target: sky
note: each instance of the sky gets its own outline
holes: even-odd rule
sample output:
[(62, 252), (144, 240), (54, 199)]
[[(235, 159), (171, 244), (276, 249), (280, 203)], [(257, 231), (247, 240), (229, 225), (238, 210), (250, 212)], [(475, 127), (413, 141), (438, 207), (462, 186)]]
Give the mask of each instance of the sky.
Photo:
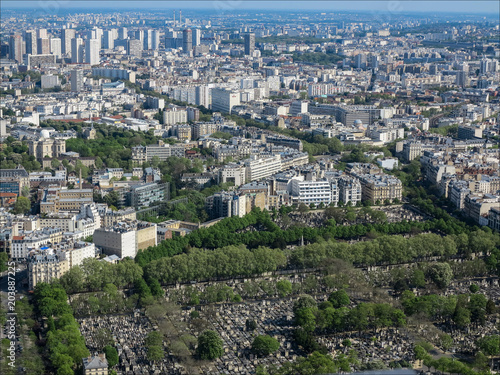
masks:
[(323, 11), (376, 11), (381, 12), (388, 11), (401, 13), (416, 12), (442, 13), (483, 14), (496, 15), (500, 16), (500, 2), (495, 0), (490, 1), (462, 0), (421, 1), (399, 0), (380, 1), (376, 0), (357, 1), (327, 0), (313, 0), (309, 1), (299, 0), (265, 1), (241, 0), (216, 0), (194, 1), (144, 0), (140, 1), (136, 0), (81, 1), (67, 0), (51, 0), (21, 1), (1, 0), (0, 5), (1, 9), (34, 9), (38, 10), (61, 9), (67, 10), (76, 9), (84, 9), (90, 11), (96, 11), (104, 9), (116, 9), (118, 3), (120, 10), (132, 9), (136, 10), (159, 9), (212, 9), (218, 11), (224, 10), (228, 11), (249, 10), (281, 10), (285, 9), (292, 11), (300, 10)]

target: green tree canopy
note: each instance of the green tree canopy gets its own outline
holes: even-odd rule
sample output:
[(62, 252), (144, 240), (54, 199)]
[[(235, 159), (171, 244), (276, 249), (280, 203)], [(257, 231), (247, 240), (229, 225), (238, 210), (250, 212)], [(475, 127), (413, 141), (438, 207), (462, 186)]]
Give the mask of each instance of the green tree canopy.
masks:
[(223, 347), (223, 341), (215, 331), (209, 330), (205, 330), (198, 338), (198, 342), (197, 353), (200, 358), (204, 360), (213, 360), (222, 356), (224, 352)]
[(262, 335), (255, 337), (252, 343), (252, 351), (256, 354), (265, 356), (275, 352), (279, 349), (280, 345), (278, 340), (268, 335)]

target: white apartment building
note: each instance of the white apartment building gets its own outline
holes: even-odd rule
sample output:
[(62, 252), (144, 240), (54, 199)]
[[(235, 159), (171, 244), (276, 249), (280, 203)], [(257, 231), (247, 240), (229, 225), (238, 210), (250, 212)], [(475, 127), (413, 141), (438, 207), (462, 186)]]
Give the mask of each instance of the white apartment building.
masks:
[(187, 123), (187, 110), (183, 109), (178, 109), (175, 107), (171, 109), (166, 109), (163, 113), (163, 119), (164, 125), (173, 125), (179, 123)]
[(11, 245), (11, 259), (22, 259), (27, 257), (30, 250), (39, 248), (44, 245), (48, 244), (50, 241), (50, 236), (39, 232), (34, 232), (26, 235), (14, 236), (13, 235)]
[(212, 98), (212, 110), (221, 112), (230, 113), (232, 108), (240, 104), (240, 93), (223, 88), (214, 88), (211, 90)]
[(404, 137), (404, 129), (402, 128), (394, 128), (392, 129), (378, 129), (370, 132), (370, 136), (373, 140), (385, 143), (388, 143), (393, 141), (397, 139), (403, 139)]
[(282, 166), (281, 163), (281, 156), (279, 155), (274, 156), (265, 158), (259, 158), (254, 154), (251, 158), (245, 160), (246, 174), (246, 181), (250, 182), (259, 180), (270, 176), (280, 171)]
[(231, 212), (232, 216), (236, 216), (241, 217), (245, 216), (246, 212), (247, 201), (245, 195), (241, 195), (237, 196), (234, 196), (232, 202), (231, 208)]
[(289, 114), (292, 116), (296, 116), (300, 114), (308, 112), (308, 106), (309, 102), (307, 101), (295, 100), (297, 101), (293, 101), (290, 107)]
[(96, 254), (96, 249), (94, 243), (80, 242), (79, 241), (73, 249), (68, 251), (69, 265), (70, 269), (72, 267), (81, 265), (84, 259), (89, 258), (94, 258)]
[(317, 206), (322, 203), (328, 206), (332, 201), (332, 189), (330, 181), (326, 180), (301, 181), (298, 179), (293, 179), (291, 182), (291, 194), (297, 201), (308, 205), (313, 203)]
[(114, 254), (122, 258), (128, 257), (135, 258), (137, 253), (136, 236), (136, 231), (133, 227), (125, 226), (122, 228), (115, 227), (111, 228), (100, 228), (94, 232), (93, 240), (95, 245), (103, 250), (103, 253), (110, 255)]
[(100, 44), (99, 40), (95, 39), (87, 39), (85, 42), (85, 61), (86, 63), (92, 65), (90, 66), (97, 65), (100, 63), (100, 55), (99, 57)]
[(361, 202), (362, 196), (362, 186), (360, 182), (357, 178), (346, 176), (341, 176), (337, 181), (339, 193), (338, 196), (338, 200), (346, 204), (349, 202), (354, 206), (359, 202)]
[(246, 170), (244, 166), (236, 164), (229, 164), (222, 167), (219, 171), (219, 183), (234, 182), (234, 186), (239, 186), (245, 183)]

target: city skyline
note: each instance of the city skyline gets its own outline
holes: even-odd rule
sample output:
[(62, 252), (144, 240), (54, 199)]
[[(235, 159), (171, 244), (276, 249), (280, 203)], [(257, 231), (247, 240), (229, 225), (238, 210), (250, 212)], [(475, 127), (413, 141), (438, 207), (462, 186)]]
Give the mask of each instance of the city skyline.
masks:
[[(423, 3), (432, 7), (432, 12), (455, 14), (457, 13), (498, 15), (500, 11), (500, 4), (495, 1), (442, 1), (369, 1), (364, 0), (354, 1), (330, 1), (326, 0), (316, 2), (298, 1), (286, 2), (293, 5), (289, 11), (306, 11), (319, 12), (324, 11), (328, 12), (335, 11), (348, 12), (355, 11), (360, 13), (378, 11), (376, 12), (422, 13), (427, 11)], [(132, 10), (169, 9), (201, 10), (218, 12), (267, 10), (268, 11), (283, 10), (282, 5), (283, 1), (270, 1), (266, 2), (257, 0), (247, 1), (236, 0), (220, 1), (184, 1), (180, 7), (178, 2), (146, 0), (139, 3), (130, 1), (121, 2), (123, 11)], [(117, 11), (113, 7), (113, 1), (106, 2), (96, 1), (27, 1), (22, 2), (7, 0), (0, 3), (0, 9), (24, 10), (28, 9), (44, 11), (55, 10), (112, 10)]]

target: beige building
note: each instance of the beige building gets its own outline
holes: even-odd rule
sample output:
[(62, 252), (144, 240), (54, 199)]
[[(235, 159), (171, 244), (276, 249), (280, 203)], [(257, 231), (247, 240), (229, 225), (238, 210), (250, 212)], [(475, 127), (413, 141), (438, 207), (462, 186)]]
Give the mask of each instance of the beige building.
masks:
[(151, 246), (157, 246), (157, 224), (152, 224), (148, 222), (138, 222), (137, 227), (136, 238), (137, 246), (137, 250), (141, 250), (146, 249)]
[(124, 209), (116, 211), (111, 210), (108, 206), (104, 204), (102, 205), (98, 205), (98, 212), (101, 218), (101, 227), (110, 227), (119, 222), (130, 220), (132, 221), (136, 220), (136, 213), (135, 209), (131, 208)]
[(387, 175), (373, 175), (368, 174), (364, 175), (354, 175), (360, 180), (362, 188), (362, 201), (369, 201), (374, 205), (378, 200), (382, 205), (386, 200), (393, 202), (395, 199), (402, 200), (402, 184), (400, 180), (394, 177)]
[(482, 226), (488, 225), (488, 218), (490, 209), (498, 208), (500, 204), (500, 197), (488, 194), (481, 196), (477, 196), (470, 194), (464, 199), (464, 213), (472, 219), (477, 223)]
[(65, 140), (45, 138), (41, 138), (37, 141), (33, 140), (29, 142), (29, 155), (35, 156), (37, 160), (41, 162), (45, 157), (52, 158), (58, 158), (62, 154), (66, 152), (66, 147)]
[(93, 193), (92, 189), (71, 189), (54, 187), (43, 190), (40, 206), (40, 213), (57, 213), (61, 211), (72, 211), (79, 212), (82, 204), (89, 204), (93, 203)]
[(33, 290), (36, 285), (41, 282), (48, 283), (55, 279), (59, 278), (69, 270), (69, 263), (65, 252), (44, 251), (43, 253), (37, 253), (33, 254), (28, 257), (28, 269), (29, 289)]

